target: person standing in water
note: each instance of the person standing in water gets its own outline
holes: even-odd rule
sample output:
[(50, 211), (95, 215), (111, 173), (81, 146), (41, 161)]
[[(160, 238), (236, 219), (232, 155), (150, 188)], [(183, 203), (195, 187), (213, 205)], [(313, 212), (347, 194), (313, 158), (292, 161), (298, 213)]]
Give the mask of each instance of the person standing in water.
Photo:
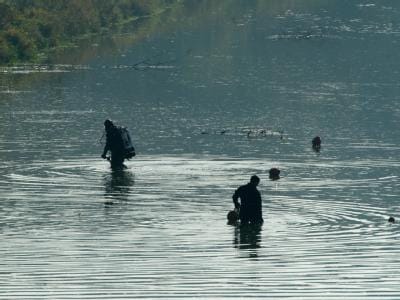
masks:
[(314, 151), (319, 152), (321, 148), (321, 138), (318, 136), (317, 136), (312, 139), (312, 147)]
[[(262, 201), (260, 192), (256, 189), (261, 179), (258, 176), (254, 175), (250, 178), (250, 182), (245, 185), (240, 186), (234, 193), (232, 197), (235, 207), (239, 212), (239, 217), (241, 225), (248, 224), (263, 225), (262, 210)], [(238, 202), (240, 197), (240, 203)]]
[[(101, 156), (104, 159), (109, 159), (111, 164), (111, 168), (116, 169), (126, 168), (127, 167), (123, 164), (125, 159), (125, 152), (124, 143), (119, 129), (110, 119), (106, 119), (104, 123), (105, 130), (106, 136), (106, 143), (103, 152)], [(111, 158), (107, 158), (107, 154), (110, 150), (111, 154)]]

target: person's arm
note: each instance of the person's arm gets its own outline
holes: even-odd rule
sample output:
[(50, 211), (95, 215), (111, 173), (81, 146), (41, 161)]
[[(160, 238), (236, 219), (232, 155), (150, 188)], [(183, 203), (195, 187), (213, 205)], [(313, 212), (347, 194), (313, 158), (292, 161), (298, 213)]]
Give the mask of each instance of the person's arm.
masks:
[(261, 225), (264, 221), (262, 217), (262, 200), (260, 192), (257, 189), (257, 202), (259, 206), (258, 214), (258, 218), (261, 223)]
[(237, 189), (234, 193), (232, 197), (235, 208), (238, 209), (240, 208), (240, 203), (238, 201), (239, 196), (240, 198), (239, 193), (239, 189)]
[(106, 155), (109, 150), (109, 145), (108, 141), (106, 141), (106, 145), (105, 146), (102, 154), (101, 156), (104, 160), (106, 157)]

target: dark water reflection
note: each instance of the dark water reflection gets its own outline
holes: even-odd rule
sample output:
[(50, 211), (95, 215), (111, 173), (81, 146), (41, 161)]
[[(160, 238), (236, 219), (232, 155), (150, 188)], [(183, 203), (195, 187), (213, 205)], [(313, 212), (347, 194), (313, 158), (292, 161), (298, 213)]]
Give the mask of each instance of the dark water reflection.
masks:
[(254, 258), (258, 257), (258, 253), (257, 253), (256, 249), (261, 248), (261, 243), (262, 237), (261, 233), (262, 229), (262, 226), (243, 225), (245, 226), (235, 226), (234, 235), (234, 247), (243, 250), (247, 250), (250, 258)]
[(113, 200), (122, 201), (126, 201), (131, 190), (134, 184), (134, 174), (129, 170), (111, 170), (109, 174), (104, 175), (104, 179), (105, 193), (106, 204), (114, 204)]
[[(126, 34), (87, 42), (81, 55), (58, 56), (54, 65), (0, 70), (0, 253), (0, 299), (155, 299), (159, 298), (360, 299), (399, 299), (400, 263), (398, 223), (387, 223), (389, 215), (399, 219), (400, 95), (399, 74), (400, 2), (396, 1), (277, 0), (273, 1), (190, 1), (158, 22), (150, 21), (137, 37)], [(248, 181), (252, 174), (259, 174), (265, 222), (261, 230), (226, 226), (226, 213), (233, 207), (231, 197), (235, 189)], [(116, 173), (100, 157), (103, 146), (99, 141), (105, 118), (111, 118), (131, 131), (138, 155), (127, 164), (128, 169)], [(319, 153), (313, 151), (310, 140), (317, 135), (323, 139)], [(281, 170), (279, 181), (269, 181), (269, 171), (274, 166)]]

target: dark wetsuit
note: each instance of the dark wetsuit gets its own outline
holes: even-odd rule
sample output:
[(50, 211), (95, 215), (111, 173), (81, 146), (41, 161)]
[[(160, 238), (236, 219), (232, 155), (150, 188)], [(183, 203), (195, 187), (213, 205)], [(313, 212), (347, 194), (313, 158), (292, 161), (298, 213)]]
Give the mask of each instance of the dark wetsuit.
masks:
[(314, 150), (319, 150), (321, 147), (321, 138), (319, 136), (315, 136), (317, 137), (313, 138), (312, 142), (312, 146)]
[(106, 131), (106, 144), (103, 152), (104, 156), (109, 150), (111, 153), (111, 166), (112, 168), (116, 168), (123, 167), (123, 163), (125, 158), (125, 154), (123, 142), (121, 135), (118, 128), (119, 127), (113, 126)]
[[(263, 224), (262, 211), (262, 203), (261, 196), (255, 185), (249, 183), (239, 187), (232, 196), (234, 204), (236, 208), (240, 208), (239, 217), (241, 221), (241, 224), (249, 224), (247, 223), (256, 224)], [(238, 198), (240, 198), (240, 203), (239, 205)]]

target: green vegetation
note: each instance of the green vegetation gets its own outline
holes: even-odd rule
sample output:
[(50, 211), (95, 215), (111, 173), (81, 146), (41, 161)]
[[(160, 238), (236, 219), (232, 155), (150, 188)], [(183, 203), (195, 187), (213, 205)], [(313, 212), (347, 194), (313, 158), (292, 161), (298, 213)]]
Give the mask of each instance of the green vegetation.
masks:
[(12, 64), (18, 62), (36, 61), (40, 58), (40, 54), (54, 48), (71, 44), (75, 39), (90, 34), (96, 34), (110, 30), (115, 30), (122, 24), (139, 18), (153, 15), (159, 13), (180, 0), (61, 0), (0, 0), (0, 64)]

